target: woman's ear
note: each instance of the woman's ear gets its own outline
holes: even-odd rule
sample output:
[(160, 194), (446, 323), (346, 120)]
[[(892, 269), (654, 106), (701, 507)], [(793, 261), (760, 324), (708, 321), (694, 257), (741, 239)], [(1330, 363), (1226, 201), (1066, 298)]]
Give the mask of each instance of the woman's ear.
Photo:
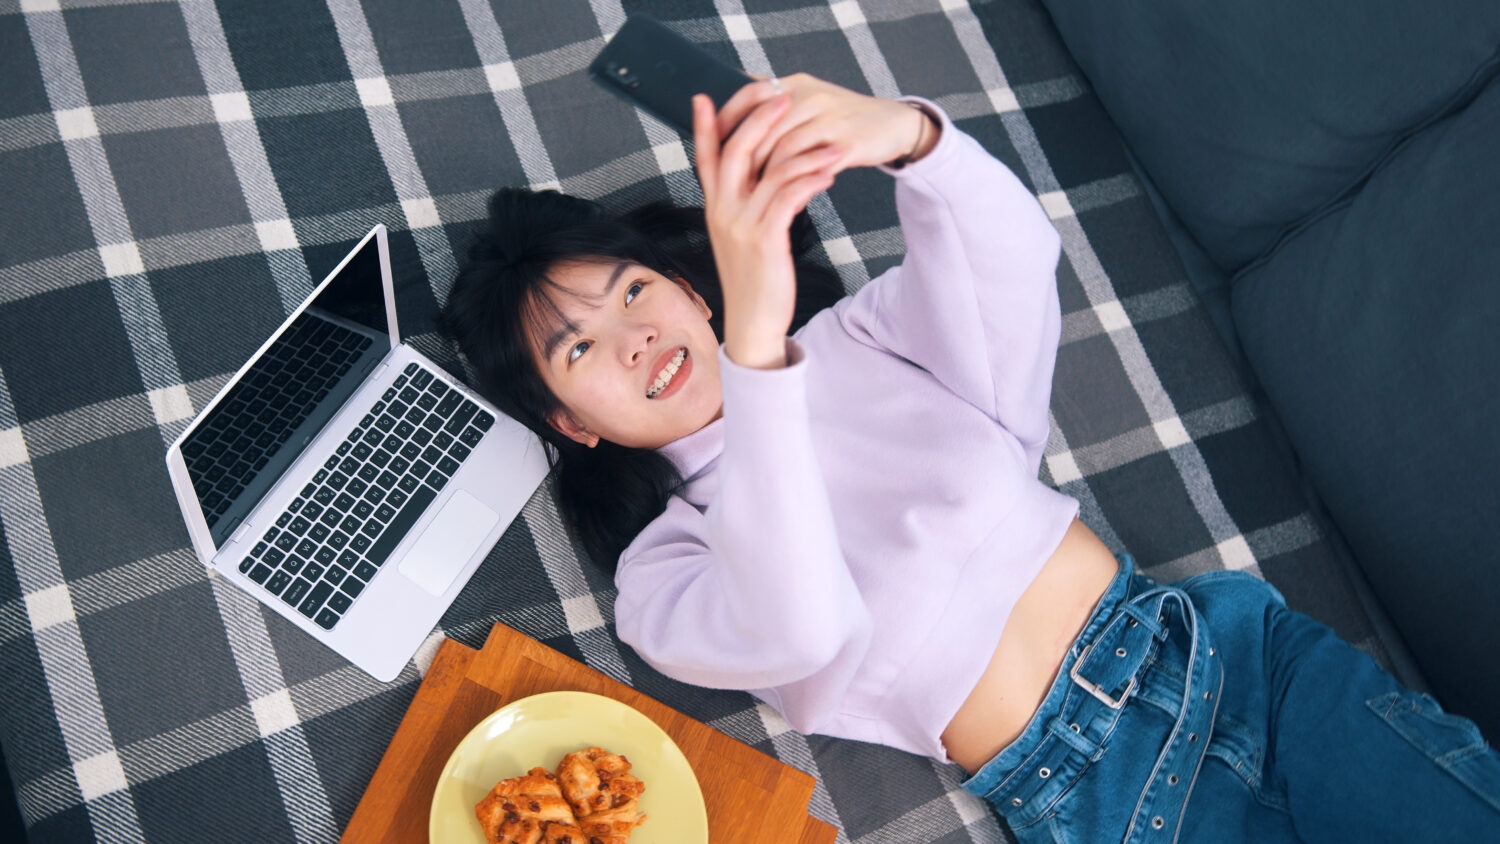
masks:
[(681, 287), (690, 298), (705, 319), (710, 319), (713, 314), (705, 301), (691, 286), (691, 285), (685, 280), (674, 275), (668, 277)]
[(547, 421), (558, 432), (571, 439), (590, 448), (595, 447), (599, 440), (598, 435), (588, 431), (567, 409), (556, 409), (549, 414)]

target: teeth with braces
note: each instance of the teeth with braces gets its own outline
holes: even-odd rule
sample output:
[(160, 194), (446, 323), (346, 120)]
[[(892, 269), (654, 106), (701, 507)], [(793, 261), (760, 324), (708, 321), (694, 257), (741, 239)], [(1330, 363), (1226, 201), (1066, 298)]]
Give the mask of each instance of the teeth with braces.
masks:
[(648, 398), (654, 398), (662, 392), (671, 381), (684, 361), (687, 353), (687, 349), (681, 348), (677, 353), (660, 372), (646, 394)]

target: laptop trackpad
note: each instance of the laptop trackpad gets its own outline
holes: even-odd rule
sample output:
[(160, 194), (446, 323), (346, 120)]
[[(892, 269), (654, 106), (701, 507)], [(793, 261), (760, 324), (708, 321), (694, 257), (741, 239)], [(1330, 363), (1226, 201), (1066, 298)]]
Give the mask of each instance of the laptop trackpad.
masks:
[(466, 492), (459, 490), (453, 494), (401, 561), (398, 568), (400, 573), (434, 596), (441, 596), (470, 559), (498, 519), (497, 514)]

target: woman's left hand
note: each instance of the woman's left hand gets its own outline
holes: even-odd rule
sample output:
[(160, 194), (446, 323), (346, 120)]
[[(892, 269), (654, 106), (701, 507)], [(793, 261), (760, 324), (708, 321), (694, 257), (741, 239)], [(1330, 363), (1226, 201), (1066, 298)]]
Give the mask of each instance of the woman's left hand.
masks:
[[(908, 155), (912, 161), (922, 157), (936, 144), (941, 129), (923, 111), (898, 102), (864, 95), (803, 73), (777, 79), (780, 89), (790, 97), (791, 105), (757, 146), (752, 157), (757, 170), (767, 169), (815, 148), (833, 146), (843, 151), (836, 170), (889, 163)], [(717, 114), (719, 137), (726, 137), (759, 105), (777, 96), (777, 85), (765, 80), (746, 85), (732, 97)]]

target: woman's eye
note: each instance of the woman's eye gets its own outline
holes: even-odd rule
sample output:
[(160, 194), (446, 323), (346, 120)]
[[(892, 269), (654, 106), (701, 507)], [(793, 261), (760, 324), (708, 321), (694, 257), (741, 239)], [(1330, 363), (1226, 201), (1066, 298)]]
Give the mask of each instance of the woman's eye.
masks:
[(591, 344), (588, 340), (577, 343), (569, 352), (568, 357), (568, 362), (571, 363), (576, 360), (586, 351)]
[(638, 295), (645, 286), (643, 282), (636, 282), (628, 286), (625, 300), (627, 304), (637, 295)]

